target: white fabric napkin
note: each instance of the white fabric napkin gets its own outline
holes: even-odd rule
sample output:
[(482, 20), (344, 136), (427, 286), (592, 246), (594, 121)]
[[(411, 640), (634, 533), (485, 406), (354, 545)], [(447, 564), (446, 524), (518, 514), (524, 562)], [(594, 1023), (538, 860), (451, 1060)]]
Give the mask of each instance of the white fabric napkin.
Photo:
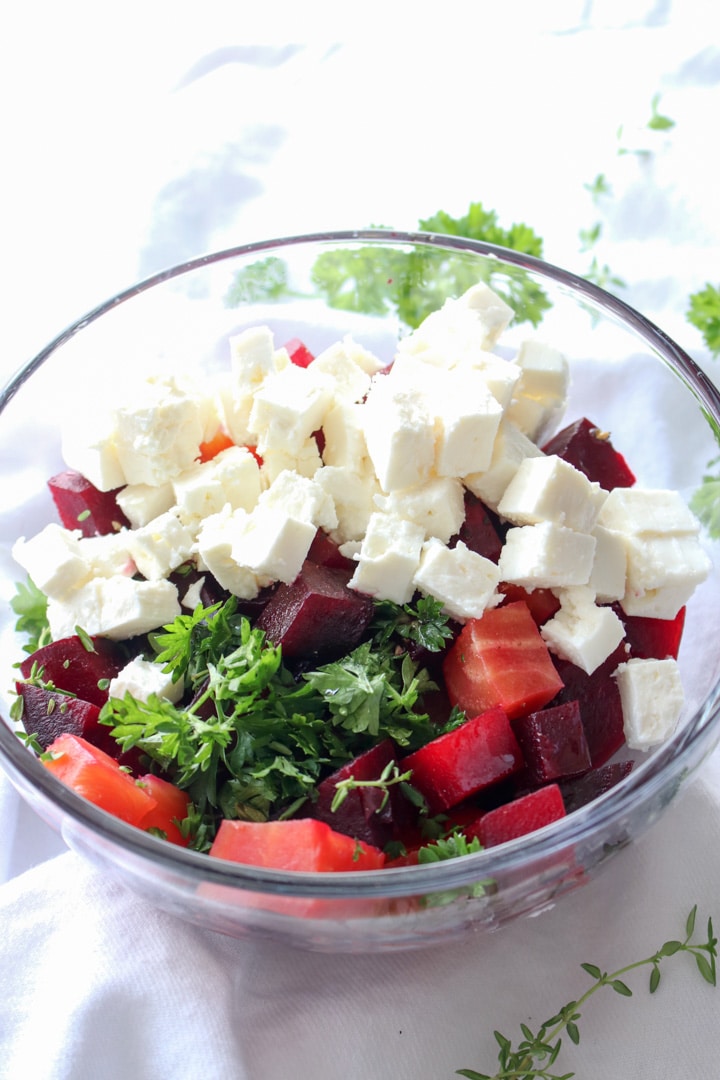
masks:
[[(13, 267), (0, 331), (2, 375), (7, 376), (72, 319), (138, 277), (207, 250), (283, 233), (384, 224), (406, 229), (441, 208), (460, 215), (474, 199), (497, 211), (501, 225), (524, 220), (545, 237), (545, 257), (583, 273), (593, 253), (629, 283), (627, 297), (709, 365), (701, 340), (684, 318), (688, 293), (716, 277), (719, 234), (709, 121), (720, 109), (719, 15), (705, 0), (568, 0), (550, 5), (509, 2), (490, 16), (486, 5), (448, 3), (439, 19), (421, 5), (366, 5), (367, 30), (357, 26), (353, 8), (340, 26), (335, 4), (316, 14), (322, 37), (290, 23), (257, 31), (236, 4), (182, 5), (126, 5), (109, 41), (92, 3), (74, 0), (57, 9), (32, 1), (15, 7), (2, 66), (5, 99), (17, 102), (4, 133), (16, 167), (3, 176), (5, 266)], [(717, 752), (664, 818), (590, 882), (538, 917), (429, 951), (357, 957), (308, 954), (207, 933), (154, 909), (71, 854), (0, 776), (0, 974), (0, 1077), (45, 1080), (141, 1080), (169, 1076), (190, 1080), (445, 1080), (460, 1066), (493, 1073), (497, 1051), (493, 1028), (516, 1040), (520, 1022), (535, 1026), (589, 984), (578, 964), (588, 960), (607, 970), (649, 954), (666, 938), (680, 936), (689, 908), (697, 902), (701, 919), (719, 911), (720, 759)], [(627, 978), (636, 993), (628, 1001), (605, 989), (586, 1005), (578, 1048), (567, 1046), (556, 1066), (584, 1078), (716, 1080), (720, 1055), (719, 994), (703, 983), (688, 957), (675, 957), (653, 998), (646, 991), (647, 972)], [(646, 128), (654, 96), (676, 124), (668, 133)], [(580, 252), (577, 233), (599, 218), (602, 234), (593, 252)], [(597, 207), (586, 187), (602, 172), (611, 192)]]

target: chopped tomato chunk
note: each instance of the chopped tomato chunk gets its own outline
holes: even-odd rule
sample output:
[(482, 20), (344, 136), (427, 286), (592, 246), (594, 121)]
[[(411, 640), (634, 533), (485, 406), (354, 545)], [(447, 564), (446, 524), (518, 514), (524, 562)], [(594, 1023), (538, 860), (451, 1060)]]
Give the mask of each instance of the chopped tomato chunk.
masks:
[(213, 437), (209, 440), (200, 444), (199, 451), (200, 462), (204, 463), (211, 460), (221, 452), (235, 445), (231, 437), (220, 427)]
[(222, 820), (210, 851), (211, 856), (257, 866), (287, 870), (330, 872), (378, 869), (384, 865), (385, 855), (379, 849), (334, 831), (324, 822), (313, 819), (292, 819), (284, 821), (254, 822), (230, 820)]
[(156, 805), (142, 820), (141, 826), (144, 830), (155, 829), (163, 833), (168, 841), (183, 846), (188, 846), (189, 837), (184, 836), (178, 825), (187, 815), (191, 800), (186, 793), (171, 783), (156, 775), (148, 774), (139, 778), (137, 782), (155, 801)]
[(42, 764), (59, 779), (77, 793), (103, 809), (132, 825), (144, 827), (144, 820), (157, 806), (157, 800), (129, 774), (121, 769), (117, 761), (79, 736), (64, 733), (54, 740), (48, 748), (48, 757), (42, 756)]

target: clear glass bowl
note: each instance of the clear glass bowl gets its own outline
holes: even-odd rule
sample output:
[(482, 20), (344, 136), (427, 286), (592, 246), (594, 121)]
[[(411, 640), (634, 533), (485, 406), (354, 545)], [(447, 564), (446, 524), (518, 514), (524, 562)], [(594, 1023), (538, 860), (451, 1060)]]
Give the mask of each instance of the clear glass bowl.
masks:
[[(18, 535), (30, 536), (56, 517), (45, 480), (61, 469), (58, 421), (71, 415), (85, 423), (95, 394), (112, 394), (114, 385), (161, 363), (215, 371), (227, 361), (227, 337), (250, 325), (269, 324), (278, 343), (299, 336), (314, 352), (348, 333), (389, 361), (397, 338), (411, 322), (482, 277), (514, 305), (518, 317), (500, 341), (509, 356), (523, 339), (534, 335), (562, 349), (570, 359), (572, 383), (566, 421), (586, 415), (609, 432), (644, 486), (677, 488), (688, 501), (701, 485), (705, 465), (718, 453), (712, 426), (720, 426), (720, 398), (714, 386), (683, 350), (633, 309), (590, 283), (531, 257), (462, 238), (374, 230), (293, 237), (243, 246), (203, 257), (157, 275), (109, 300), (64, 331), (7, 385), (0, 399), (0, 453), (3, 464), (3, 504), (0, 510), (0, 587), (2, 591), (2, 713), (8, 718), (21, 642), (15, 635), (9, 601), (22, 574), (9, 553)], [(472, 927), (493, 929), (520, 915), (536, 912), (590, 879), (616, 852), (631, 860), (634, 840), (654, 823), (719, 741), (720, 582), (716, 544), (703, 538), (716, 569), (690, 602), (679, 660), (687, 701), (681, 724), (669, 743), (640, 759), (628, 777), (603, 797), (528, 837), (454, 861), (352, 874), (289, 873), (256, 869), (180, 849), (124, 824), (76, 796), (38, 763), (6, 723), (0, 723), (0, 759), (12, 782), (39, 814), (60, 832), (67, 844), (155, 904), (198, 925), (237, 936), (260, 935), (313, 949), (340, 951), (413, 948), (445, 940)], [(355, 311), (355, 279), (372, 284), (373, 311)], [(331, 307), (326, 290), (340, 282), (342, 286)]]

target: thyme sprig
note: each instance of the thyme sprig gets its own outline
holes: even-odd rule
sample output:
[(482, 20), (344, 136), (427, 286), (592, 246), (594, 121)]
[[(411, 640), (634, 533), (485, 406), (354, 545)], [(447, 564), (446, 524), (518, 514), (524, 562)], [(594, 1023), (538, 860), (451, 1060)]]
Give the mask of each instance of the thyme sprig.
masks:
[(499, 1031), (493, 1033), (499, 1048), (498, 1058), (499, 1068), (494, 1074), (486, 1073), (467, 1068), (457, 1070), (457, 1074), (469, 1080), (571, 1080), (576, 1074), (572, 1072), (557, 1073), (552, 1070), (560, 1054), (562, 1043), (561, 1034), (566, 1033), (571, 1042), (576, 1045), (580, 1043), (580, 1033), (578, 1025), (584, 1004), (602, 988), (607, 986), (623, 997), (631, 997), (633, 992), (623, 979), (631, 972), (642, 967), (650, 967), (649, 992), (655, 994), (661, 982), (661, 964), (671, 957), (684, 953), (693, 957), (701, 977), (713, 987), (717, 985), (716, 967), (717, 945), (711, 918), (707, 922), (707, 941), (693, 942), (697, 912), (697, 904), (690, 911), (685, 924), (685, 939), (668, 939), (651, 955), (623, 966), (611, 973), (604, 972), (596, 964), (584, 963), (580, 965), (594, 982), (577, 1000), (570, 1001), (543, 1023), (535, 1033), (524, 1023), (520, 1025), (522, 1036), (515, 1049), (510, 1039)]

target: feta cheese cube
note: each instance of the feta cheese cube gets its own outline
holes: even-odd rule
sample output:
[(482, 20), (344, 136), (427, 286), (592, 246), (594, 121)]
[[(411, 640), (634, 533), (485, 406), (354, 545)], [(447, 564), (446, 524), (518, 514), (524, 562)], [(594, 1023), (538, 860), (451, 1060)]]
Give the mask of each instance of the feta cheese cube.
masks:
[(526, 341), (521, 345), (516, 361), (521, 373), (507, 415), (532, 441), (537, 441), (551, 424), (556, 424), (565, 409), (569, 370), (566, 358), (556, 349), (537, 341)]
[(365, 471), (370, 465), (363, 423), (364, 413), (364, 406), (343, 402), (339, 402), (326, 415), (323, 425), (324, 445), (322, 459), (326, 465), (342, 468), (358, 473)]
[(431, 409), (435, 419), (436, 441), (435, 469), (439, 476), (462, 477), (487, 468), (491, 462), (494, 444), (503, 410), (490, 391), (481, 373), (470, 369), (458, 380), (449, 379), (439, 386)]
[(80, 532), (70, 531), (55, 523), (50, 523), (37, 534), (28, 540), (21, 538), (16, 541), (12, 549), (13, 558), (27, 573), (38, 588), (49, 597), (62, 600), (83, 585), (90, 577), (91, 567), (83, 557), (79, 544)]
[(182, 522), (174, 510), (170, 510), (145, 526), (127, 533), (127, 542), (129, 551), (140, 573), (148, 580), (158, 580), (167, 576), (180, 565), (189, 560), (193, 552), (195, 540), (195, 532)]
[(256, 458), (246, 447), (232, 446), (221, 452), (209, 461), (196, 465), (180, 474), (172, 483), (178, 516), (186, 523), (198, 522), (203, 518), (219, 512), (226, 503), (233, 509), (240, 508), (250, 511), (256, 504), (261, 492), (260, 470)]
[(557, 590), (561, 605), (558, 612), (540, 627), (541, 635), (552, 652), (576, 665), (588, 674), (592, 674), (617, 647), (625, 636), (625, 630), (622, 622), (611, 608), (596, 605), (594, 594), (590, 588), (582, 586)]
[(336, 528), (338, 522), (333, 500), (324, 486), (315, 481), (290, 470), (283, 470), (266, 490), (262, 492), (258, 501), (258, 509), (263, 510), (271, 508), (292, 518), (312, 524), (329, 532)]
[(75, 627), (80, 626), (90, 635), (105, 636), (115, 640), (122, 640), (147, 633), (171, 622), (181, 613), (176, 587), (167, 580), (147, 581), (118, 575), (108, 578), (96, 578), (86, 583), (65, 602), (50, 598), (47, 611), (51, 632), (55, 639), (75, 634)]
[(699, 523), (678, 492), (664, 489), (651, 489), (635, 486), (624, 488), (618, 487), (609, 492), (598, 517), (598, 523), (607, 528), (621, 533), (639, 536), (662, 535), (672, 536), (695, 535), (699, 532)]
[(482, 471), (470, 473), (463, 478), (466, 487), (491, 509), (496, 510), (505, 491), (521, 464), (526, 458), (543, 456), (541, 450), (504, 416), (500, 422), (494, 443), (491, 459), (487, 468)]
[(419, 564), (421, 551), (425, 538), (424, 528), (391, 514), (386, 514), (378, 511), (371, 516), (358, 556), (357, 567), (349, 583), (350, 587), (381, 599), (387, 599), (399, 604), (405, 604), (411, 600), (414, 590), (413, 580)]
[(365, 534), (370, 518), (376, 509), (375, 498), (381, 492), (373, 471), (358, 473), (344, 468), (327, 465), (316, 474), (317, 483), (325, 490), (332, 500), (337, 518), (337, 526), (330, 531), (331, 538), (339, 544), (344, 544), (350, 541), (359, 541)]
[(346, 337), (318, 354), (308, 368), (309, 377), (313, 380), (321, 380), (336, 402), (354, 403), (362, 401), (370, 387), (371, 375), (382, 367), (380, 361), (350, 339)]
[(109, 698), (122, 699), (129, 693), (137, 700), (147, 702), (151, 694), (174, 703), (178, 702), (183, 694), (183, 678), (173, 682), (171, 675), (163, 671), (162, 665), (144, 659), (136, 656), (109, 682), (108, 693)]
[(257, 448), (261, 456), (269, 449), (285, 449), (295, 453), (311, 435), (322, 426), (326, 412), (332, 403), (332, 396), (326, 386), (320, 384), (308, 374), (308, 370), (292, 364), (281, 371), (269, 374), (254, 394), (248, 423), (250, 430), (257, 439)]
[(538, 457), (529, 457), (522, 461), (499, 502), (497, 509), (500, 515), (516, 524), (525, 525), (549, 521), (586, 533), (592, 530), (607, 494), (598, 483), (589, 481), (583, 473), (555, 455), (545, 455)]
[(381, 487), (385, 492), (417, 486), (428, 478), (434, 463), (435, 453), (434, 421), (428, 410), (426, 400), (420, 391), (408, 386), (399, 385), (389, 376), (384, 376), (375, 382), (368, 395), (364, 409), (364, 432), (369, 455)]
[(156, 487), (146, 484), (129, 484), (116, 494), (116, 500), (118, 505), (134, 529), (145, 525), (171, 508), (175, 502), (175, 496), (172, 483), (169, 481)]
[(627, 557), (625, 545), (622, 536), (597, 524), (591, 532), (596, 541), (595, 555), (591, 575), (588, 583), (600, 603), (608, 603), (622, 599), (626, 590), (626, 579)]
[(260, 469), (261, 482), (263, 487), (269, 487), (283, 471), (291, 471), (310, 479), (314, 478), (323, 465), (316, 439), (312, 436), (298, 446), (291, 449), (285, 447), (265, 448)]
[(460, 621), (473, 618), (479, 618), (486, 609), (496, 605), (501, 598), (497, 590), (500, 579), (499, 567), (491, 561), (472, 551), (460, 540), (454, 548), (450, 549), (437, 538), (432, 538), (423, 545), (419, 566), (414, 577), (414, 586), (426, 595), (430, 595), (442, 603), (444, 612), (449, 616)]
[(664, 742), (673, 734), (682, 711), (684, 698), (677, 662), (671, 658), (659, 660), (633, 658), (619, 665), (614, 674), (620, 694), (626, 742), (629, 748), (644, 751)]
[(233, 555), (233, 547), (236, 539), (242, 535), (249, 515), (242, 509), (231, 511), (227, 505), (221, 512), (204, 520), (197, 535), (197, 549), (200, 569), (207, 569), (215, 578), (223, 588), (242, 599), (255, 599), (260, 589), (258, 575), (249, 567), (239, 565)]
[(587, 584), (592, 570), (596, 541), (590, 534), (580, 533), (549, 520), (533, 525), (515, 527), (508, 530), (499, 560), (501, 580), (520, 585), (527, 589), (564, 587)]
[(289, 516), (287, 512), (272, 505), (258, 505), (253, 512), (244, 519), (242, 527), (233, 538), (231, 556), (237, 565), (252, 572), (262, 585), (278, 581), (290, 584), (299, 574), (317, 530), (311, 522)]
[(441, 475), (413, 488), (394, 491), (387, 495), (375, 496), (375, 505), (381, 510), (422, 526), (426, 538), (434, 537), (446, 544), (459, 530), (463, 522), (465, 514), (463, 486), (459, 480)]

